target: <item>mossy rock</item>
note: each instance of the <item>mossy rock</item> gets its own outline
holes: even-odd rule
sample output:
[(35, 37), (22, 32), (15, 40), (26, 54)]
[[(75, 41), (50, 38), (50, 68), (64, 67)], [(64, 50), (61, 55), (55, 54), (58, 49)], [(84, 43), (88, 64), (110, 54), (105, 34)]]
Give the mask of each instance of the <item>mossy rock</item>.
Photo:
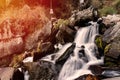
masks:
[(99, 36), (97, 38), (96, 36), (95, 42), (98, 48), (104, 49), (103, 48), (103, 43), (102, 38), (103, 37)]
[(59, 20), (55, 23), (54, 28), (58, 28), (62, 25), (68, 25), (69, 24), (69, 20), (65, 19), (67, 20), (61, 19), (57, 19)]
[(104, 53), (107, 53), (109, 50), (111, 46), (111, 44), (110, 44), (106, 45), (106, 46), (104, 50)]

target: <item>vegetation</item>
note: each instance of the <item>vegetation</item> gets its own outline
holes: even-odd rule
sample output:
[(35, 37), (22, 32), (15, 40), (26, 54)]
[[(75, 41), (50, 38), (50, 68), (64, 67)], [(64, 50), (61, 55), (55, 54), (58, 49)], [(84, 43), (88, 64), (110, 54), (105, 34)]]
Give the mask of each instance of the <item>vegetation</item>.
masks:
[(107, 53), (109, 50), (111, 46), (111, 44), (109, 44), (105, 47), (104, 52), (105, 53)]
[(61, 24), (62, 25), (68, 25), (69, 24), (69, 20), (59, 19), (58, 19), (54, 26), (55, 28), (59, 28)]
[(95, 41), (96, 45), (100, 48), (103, 49), (103, 45), (102, 38), (101, 37), (97, 37)]
[(101, 16), (105, 16), (109, 14), (112, 14), (110, 15), (118, 13), (117, 12), (117, 10), (113, 7), (112, 7), (107, 6), (103, 8), (98, 11), (100, 12)]

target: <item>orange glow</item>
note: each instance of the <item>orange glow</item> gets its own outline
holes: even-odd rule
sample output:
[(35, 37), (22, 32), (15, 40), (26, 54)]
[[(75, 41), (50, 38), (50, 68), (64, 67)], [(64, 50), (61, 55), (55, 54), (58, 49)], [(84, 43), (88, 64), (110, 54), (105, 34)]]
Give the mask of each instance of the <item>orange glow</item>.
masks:
[[(24, 3), (24, 0), (12, 0), (12, 3), (11, 0), (1, 0), (0, 3), (0, 7), (2, 10), (2, 12), (0, 14), (0, 40), (3, 40), (9, 38), (7, 39), (14, 37), (19, 36), (17, 35), (22, 36), (24, 36), (32, 32), (37, 28), (39, 28), (43, 27), (43, 24), (48, 21), (48, 18), (46, 17), (45, 10), (43, 7), (37, 6), (32, 6), (32, 7), (27, 5), (27, 4)], [(16, 3), (21, 4), (16, 6), (12, 6), (10, 5), (16, 4), (18, 4)], [(12, 7), (7, 7), (7, 6), (11, 6)]]

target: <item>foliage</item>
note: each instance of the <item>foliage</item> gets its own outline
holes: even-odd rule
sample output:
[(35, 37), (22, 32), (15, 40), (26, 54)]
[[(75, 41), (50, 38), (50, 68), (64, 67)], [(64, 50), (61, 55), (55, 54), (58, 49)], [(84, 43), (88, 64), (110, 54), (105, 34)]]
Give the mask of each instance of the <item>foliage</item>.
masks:
[(99, 10), (100, 14), (101, 12), (101, 16), (105, 16), (109, 14), (112, 14), (110, 15), (118, 13), (117, 12), (117, 10), (113, 7), (109, 7), (107, 6)]
[(95, 41), (96, 45), (100, 48), (103, 49), (103, 45), (102, 38), (101, 37), (97, 37)]
[(69, 24), (69, 20), (59, 19), (58, 19), (54, 26), (55, 28), (59, 28), (61, 24), (62, 25), (68, 25)]
[(107, 53), (109, 50), (111, 46), (111, 44), (110, 44), (106, 45), (106, 46), (104, 50), (104, 53)]
[(120, 0), (115, 0), (112, 4), (118, 11), (119, 14), (120, 12)]

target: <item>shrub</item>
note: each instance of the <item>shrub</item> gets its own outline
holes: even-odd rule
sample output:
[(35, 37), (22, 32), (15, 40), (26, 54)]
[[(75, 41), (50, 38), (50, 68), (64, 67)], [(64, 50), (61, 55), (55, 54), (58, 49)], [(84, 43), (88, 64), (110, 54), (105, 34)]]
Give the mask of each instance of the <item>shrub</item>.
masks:
[(59, 28), (61, 24), (62, 25), (68, 25), (69, 24), (69, 20), (60, 19), (59, 18), (54, 26), (55, 28)]
[(110, 15), (115, 14), (117, 13), (117, 10), (113, 7), (109, 7), (107, 6), (105, 7), (100, 10), (101, 16), (105, 16), (109, 14), (112, 14)]

